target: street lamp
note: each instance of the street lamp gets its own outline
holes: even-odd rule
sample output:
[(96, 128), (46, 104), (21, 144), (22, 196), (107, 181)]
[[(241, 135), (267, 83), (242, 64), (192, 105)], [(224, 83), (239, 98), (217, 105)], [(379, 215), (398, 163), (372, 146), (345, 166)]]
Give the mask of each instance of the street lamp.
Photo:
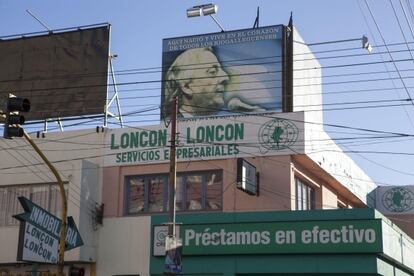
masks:
[(209, 15), (219, 27), (223, 33), (225, 31), (221, 24), (220, 24), (218, 20), (214, 15), (215, 14), (216, 14), (218, 9), (217, 5), (212, 4), (210, 3), (211, 4), (206, 4), (195, 6), (194, 6), (191, 8), (187, 9), (187, 17), (197, 17), (202, 15), (205, 16)]
[[(361, 41), (362, 43), (362, 49), (364, 49), (368, 51), (368, 53), (371, 53), (373, 49), (373, 46), (369, 43), (368, 38), (364, 35), (363, 34), (362, 38), (358, 38), (339, 40), (329, 41), (313, 43), (306, 43), (305, 45), (309, 46), (320, 45), (338, 43), (343, 43), (355, 41)], [(297, 42), (299, 41), (294, 41)]]

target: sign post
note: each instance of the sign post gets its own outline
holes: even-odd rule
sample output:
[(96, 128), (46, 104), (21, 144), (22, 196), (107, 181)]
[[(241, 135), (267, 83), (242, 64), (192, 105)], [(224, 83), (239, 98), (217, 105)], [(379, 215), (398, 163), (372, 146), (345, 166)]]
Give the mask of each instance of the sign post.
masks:
[(166, 255), (165, 259), (164, 270), (165, 274), (170, 275), (181, 275), (182, 273), (182, 240), (174, 236), (167, 236), (165, 240), (165, 245)]

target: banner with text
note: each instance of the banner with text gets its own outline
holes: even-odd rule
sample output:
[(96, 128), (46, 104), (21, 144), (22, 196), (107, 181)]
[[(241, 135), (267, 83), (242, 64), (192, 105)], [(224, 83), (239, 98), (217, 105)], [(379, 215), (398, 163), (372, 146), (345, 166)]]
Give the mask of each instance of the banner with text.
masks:
[(343, 221), (311, 221), (287, 222), (244, 223), (201, 225), (180, 225), (180, 235), (183, 240), (183, 255), (250, 254), (323, 253), (377, 253), (382, 252), (382, 239), (381, 220), (345, 220)]
[[(258, 115), (246, 115), (222, 116), (179, 120), (177, 126), (177, 161), (193, 161), (245, 157), (296, 154), (304, 154), (304, 115), (302, 111), (293, 113), (270, 113)], [(106, 150), (104, 166), (116, 166), (140, 164), (168, 162), (170, 157), (170, 130), (163, 124), (159, 125), (108, 130), (107, 135), (107, 143), (111, 146)]]

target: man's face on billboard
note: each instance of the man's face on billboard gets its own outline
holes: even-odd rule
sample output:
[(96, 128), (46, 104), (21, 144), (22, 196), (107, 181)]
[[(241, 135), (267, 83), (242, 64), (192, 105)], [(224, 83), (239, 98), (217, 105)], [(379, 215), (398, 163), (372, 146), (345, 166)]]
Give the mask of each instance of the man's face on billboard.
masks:
[(225, 85), (229, 78), (227, 73), (222, 68), (216, 56), (210, 51), (204, 50), (194, 54), (196, 55), (191, 63), (190, 70), (188, 75), (191, 80), (185, 84), (189, 101), (188, 102), (189, 107), (183, 107), (186, 109), (192, 109), (201, 114), (194, 114), (196, 115), (200, 115), (208, 113), (217, 113), (224, 104), (224, 94)]

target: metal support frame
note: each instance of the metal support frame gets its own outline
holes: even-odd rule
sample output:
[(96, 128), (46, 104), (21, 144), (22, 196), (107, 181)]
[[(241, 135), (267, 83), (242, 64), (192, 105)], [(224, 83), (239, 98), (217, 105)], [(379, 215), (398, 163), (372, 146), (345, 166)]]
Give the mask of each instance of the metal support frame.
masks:
[[(109, 86), (107, 89), (107, 102), (105, 106), (104, 122), (103, 127), (107, 128), (108, 124), (108, 118), (109, 116), (114, 118), (118, 120), (120, 124), (121, 127), (124, 127), (123, 120), (120, 103), (119, 99), (119, 95), (117, 85), (113, 63), (113, 59), (117, 56), (116, 55), (109, 55), (109, 67), (112, 80), (112, 82), (114, 89), (114, 93), (109, 100)], [(115, 101), (116, 104), (118, 115), (112, 114), (109, 110), (112, 105)]]
[(221, 30), (221, 32), (225, 32), (225, 30), (216, 17), (211, 14), (210, 16), (213, 20), (218, 26)]
[[(43, 129), (42, 133), (47, 133), (48, 131), (48, 124), (51, 120), (47, 119), (45, 119), (43, 125)], [(60, 118), (55, 119), (57, 120), (53, 120), (54, 121), (58, 124), (60, 131), (62, 132), (64, 131), (63, 126), (63, 124)]]

